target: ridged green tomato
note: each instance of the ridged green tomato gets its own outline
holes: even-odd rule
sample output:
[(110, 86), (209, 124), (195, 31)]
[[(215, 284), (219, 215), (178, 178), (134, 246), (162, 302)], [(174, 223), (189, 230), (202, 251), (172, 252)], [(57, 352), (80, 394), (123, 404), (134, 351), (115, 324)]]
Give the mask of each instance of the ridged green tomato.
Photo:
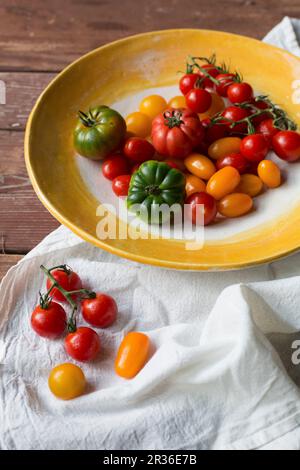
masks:
[(74, 146), (78, 153), (83, 156), (93, 160), (102, 160), (112, 152), (118, 149), (124, 139), (126, 131), (126, 123), (122, 116), (116, 111), (106, 106), (102, 105), (91, 108), (86, 114), (79, 110), (79, 118), (74, 131)]

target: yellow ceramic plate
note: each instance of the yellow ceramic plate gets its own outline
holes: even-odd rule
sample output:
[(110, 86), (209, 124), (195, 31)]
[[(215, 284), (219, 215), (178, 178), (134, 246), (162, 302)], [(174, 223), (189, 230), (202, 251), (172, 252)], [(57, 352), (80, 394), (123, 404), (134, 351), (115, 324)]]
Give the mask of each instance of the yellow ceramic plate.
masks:
[[(100, 203), (117, 203), (117, 199), (112, 193), (109, 182), (102, 177), (99, 164), (76, 156), (72, 144), (72, 131), (75, 124), (77, 111), (95, 104), (113, 105), (125, 114), (134, 110), (140, 98), (154, 92), (161, 92), (168, 98), (177, 94), (178, 70), (184, 70), (186, 55), (209, 56), (214, 52), (220, 60), (224, 61), (236, 69), (260, 92), (270, 95), (271, 99), (282, 106), (294, 120), (299, 122), (300, 110), (297, 98), (300, 73), (300, 60), (284, 51), (245, 37), (214, 31), (180, 29), (147, 33), (123, 39), (99, 48), (74, 62), (55, 78), (38, 100), (29, 118), (25, 140), (25, 155), (28, 172), (37, 195), (53, 216), (85, 240), (113, 253), (139, 262), (171, 268), (193, 270), (221, 270), (239, 268), (269, 261), (297, 250), (300, 244), (300, 164), (289, 165), (280, 162), (287, 180), (280, 188), (268, 191), (256, 199), (256, 210), (244, 217), (219, 223), (205, 229), (206, 237), (204, 248), (197, 250), (186, 250), (186, 240), (176, 240), (165, 237), (158, 239), (99, 239), (96, 234), (96, 228), (101, 218), (96, 212)], [(125, 223), (116, 217), (117, 229)]]

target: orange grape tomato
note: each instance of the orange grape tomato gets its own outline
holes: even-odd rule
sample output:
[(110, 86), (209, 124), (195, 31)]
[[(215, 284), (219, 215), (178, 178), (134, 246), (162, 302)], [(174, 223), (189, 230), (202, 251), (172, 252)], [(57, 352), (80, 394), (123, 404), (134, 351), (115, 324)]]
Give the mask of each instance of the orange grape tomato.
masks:
[(258, 173), (258, 175), (264, 184), (270, 188), (274, 188), (278, 187), (281, 183), (281, 175), (279, 167), (272, 161), (268, 160), (262, 160), (259, 164), (257, 169)]
[(189, 195), (200, 192), (205, 192), (206, 188), (206, 183), (196, 176), (191, 174), (187, 174), (186, 177), (186, 183), (185, 188), (187, 198)]
[(166, 101), (162, 96), (153, 94), (155, 95), (150, 95), (144, 98), (141, 102), (139, 106), (139, 110), (140, 112), (145, 114), (146, 115), (152, 120), (159, 114), (163, 112), (167, 107), (168, 106)]
[(206, 187), (206, 192), (217, 200), (221, 199), (228, 194), (232, 193), (240, 182), (240, 175), (238, 171), (234, 167), (228, 166), (219, 170), (215, 173), (212, 176), (209, 180)]
[(85, 376), (81, 368), (74, 364), (70, 363), (65, 363), (57, 366), (53, 368), (49, 375), (48, 384), (51, 391), (55, 396), (61, 399), (66, 400), (72, 399), (79, 396), (83, 394), (86, 384)]
[(207, 157), (203, 155), (197, 153), (193, 153), (187, 157), (184, 161), (184, 163), (189, 172), (202, 179), (207, 180), (216, 172), (215, 164)]
[(130, 379), (137, 375), (138, 372), (142, 369), (146, 362), (149, 356), (150, 346), (150, 342), (149, 338), (146, 334), (139, 332), (131, 332), (126, 335), (121, 344), (118, 351), (115, 363), (115, 370), (118, 375), (124, 378)]
[(219, 112), (223, 111), (225, 108), (225, 104), (221, 96), (220, 96), (216, 93), (211, 93), (212, 103), (209, 109), (204, 113), (199, 114), (200, 121), (201, 120), (211, 118), (216, 114)]
[(170, 99), (168, 103), (168, 107), (174, 108), (175, 109), (182, 108), (186, 108), (186, 103), (185, 96), (181, 95), (180, 96), (176, 96)]
[(220, 158), (222, 158), (230, 154), (235, 153), (239, 153), (240, 149), (241, 139), (238, 137), (226, 137), (219, 139), (214, 142), (210, 145), (208, 149), (208, 153), (209, 157), (216, 160)]
[(240, 182), (236, 188), (236, 191), (240, 193), (244, 193), (252, 197), (254, 197), (258, 195), (261, 191), (263, 186), (262, 180), (257, 176), (253, 174), (247, 173), (242, 175), (241, 176)]
[(137, 137), (145, 138), (150, 135), (151, 131), (151, 119), (146, 114), (139, 112), (133, 112), (126, 117), (127, 132)]
[(230, 218), (238, 217), (243, 215), (249, 212), (253, 206), (253, 202), (252, 198), (248, 195), (244, 193), (232, 193), (223, 197), (217, 204), (218, 212), (224, 216)]

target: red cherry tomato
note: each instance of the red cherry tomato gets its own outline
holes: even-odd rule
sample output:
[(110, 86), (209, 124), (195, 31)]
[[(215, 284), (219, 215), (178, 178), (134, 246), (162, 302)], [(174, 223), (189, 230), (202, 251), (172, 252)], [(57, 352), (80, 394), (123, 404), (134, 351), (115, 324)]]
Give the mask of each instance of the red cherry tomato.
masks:
[(218, 140), (227, 136), (228, 134), (228, 127), (225, 125), (218, 124), (214, 124), (209, 126), (205, 129), (205, 140), (209, 145), (217, 140)]
[(225, 118), (224, 123), (227, 127), (232, 133), (246, 133), (247, 131), (247, 125), (246, 123), (242, 123), (238, 124), (233, 127), (231, 127), (231, 122), (236, 122), (241, 120), (248, 116), (249, 116), (249, 110), (235, 106), (230, 106), (226, 108), (225, 108), (221, 115)]
[(141, 164), (139, 163), (137, 163), (133, 165), (131, 169), (131, 174), (132, 174), (136, 171), (137, 171)]
[(241, 145), (240, 150), (243, 156), (248, 160), (252, 162), (259, 162), (265, 158), (269, 150), (269, 145), (265, 137), (261, 134), (251, 134), (243, 138)]
[(114, 193), (118, 196), (127, 196), (128, 194), (129, 187), (131, 176), (132, 175), (121, 175), (117, 177), (112, 181), (112, 188)]
[(300, 156), (300, 134), (295, 131), (287, 130), (285, 131), (281, 131), (276, 134), (272, 139), (272, 146), (275, 152), (280, 158), (289, 162), (293, 162), (299, 160)]
[(199, 79), (199, 74), (194, 73), (190, 73), (182, 76), (179, 82), (179, 88), (183, 95), (186, 95), (190, 90), (194, 88), (196, 83)]
[(111, 296), (101, 293), (97, 293), (95, 298), (86, 299), (82, 300), (81, 304), (82, 308), (82, 314), (85, 321), (95, 327), (101, 328), (105, 328), (111, 325), (116, 319), (118, 311), (117, 305), (115, 301)]
[[(259, 124), (259, 123), (270, 118), (272, 116), (267, 112), (265, 113), (263, 113), (256, 117), (252, 119), (252, 122), (254, 126), (260, 125)], [(257, 100), (253, 99), (252, 102), (256, 108), (257, 108), (260, 110), (268, 109), (269, 105), (266, 101), (262, 100)]]
[(268, 119), (261, 121), (256, 128), (256, 132), (262, 134), (263, 134), (267, 141), (271, 144), (273, 136), (279, 132), (278, 128), (274, 126), (274, 122), (273, 119), (269, 118)]
[(186, 95), (186, 104), (189, 109), (196, 113), (203, 113), (209, 109), (212, 103), (212, 99), (211, 94), (207, 91), (201, 88), (192, 88)]
[(62, 335), (63, 332), (65, 331), (67, 319), (65, 311), (62, 306), (55, 302), (50, 301), (47, 307), (37, 306), (32, 313), (31, 318), (31, 325), (34, 331), (40, 336), (51, 339), (54, 339)]
[[(204, 88), (213, 89), (214, 87), (214, 83), (207, 77), (205, 73), (204, 73), (200, 70), (198, 70), (198, 74), (201, 80), (201, 86)], [(205, 64), (201, 66), (205, 71), (209, 73), (209, 75), (215, 78), (219, 75), (219, 71), (214, 65), (210, 64)]]
[(190, 204), (190, 217), (194, 225), (198, 223), (197, 218), (203, 215), (203, 224), (207, 225), (213, 221), (217, 213), (217, 206), (216, 202), (214, 198), (208, 194), (204, 192), (195, 193), (190, 195), (186, 200), (186, 204)]
[(253, 90), (250, 84), (246, 83), (247, 82), (244, 82), (240, 83), (234, 83), (229, 86), (227, 90), (227, 96), (232, 103), (242, 103), (247, 101), (251, 101), (253, 98)]
[(231, 166), (235, 168), (239, 171), (240, 175), (248, 171), (249, 163), (247, 159), (240, 153), (233, 153), (218, 159), (216, 163), (216, 166), (218, 170), (226, 166)]
[(110, 180), (112, 180), (118, 176), (126, 174), (128, 174), (129, 170), (129, 165), (127, 159), (123, 156), (119, 155), (115, 155), (106, 159), (103, 163), (102, 168), (102, 172), (105, 177)]
[[(82, 289), (82, 282), (80, 278), (77, 273), (76, 273), (67, 267), (66, 266), (66, 270), (60, 269), (51, 270), (51, 274), (61, 287), (67, 291), (70, 291)], [(51, 292), (51, 297), (56, 300), (61, 301), (65, 301), (65, 298), (61, 292), (60, 292), (55, 286)], [(52, 285), (52, 281), (49, 279), (47, 279), (46, 286), (48, 291)], [(72, 299), (76, 299), (76, 294), (72, 295)]]
[(154, 154), (155, 150), (152, 144), (145, 139), (137, 137), (132, 137), (127, 140), (124, 147), (124, 153), (127, 158), (133, 161), (142, 163), (142, 162), (153, 159)]
[(88, 327), (78, 327), (75, 332), (70, 333), (66, 336), (65, 341), (65, 348), (67, 353), (74, 359), (80, 361), (89, 361), (94, 359), (98, 353), (100, 349), (100, 340), (98, 334), (92, 329)]
[(227, 90), (230, 85), (235, 82), (236, 78), (236, 76), (234, 74), (230, 73), (226, 73), (224, 74), (220, 74), (215, 77), (220, 83), (219, 85), (216, 85), (216, 92), (221, 96), (226, 97), (227, 95)]

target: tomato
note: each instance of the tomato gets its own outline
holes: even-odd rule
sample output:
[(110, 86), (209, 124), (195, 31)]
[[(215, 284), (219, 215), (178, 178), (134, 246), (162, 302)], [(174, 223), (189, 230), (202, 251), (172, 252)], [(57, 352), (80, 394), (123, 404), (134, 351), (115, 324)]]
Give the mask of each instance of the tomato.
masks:
[(222, 74), (218, 74), (215, 78), (221, 83), (218, 85), (216, 85), (216, 91), (220, 96), (227, 97), (227, 90), (230, 85), (236, 80), (236, 75), (231, 73), (226, 73)]
[(39, 304), (33, 311), (31, 317), (31, 325), (34, 331), (40, 336), (51, 339), (54, 339), (62, 335), (65, 330), (67, 321), (67, 317), (65, 311), (61, 305), (51, 300), (48, 304), (43, 307)]
[(83, 394), (86, 386), (86, 382), (84, 374), (80, 367), (76, 365), (69, 363), (65, 363), (57, 366), (53, 368), (49, 376), (48, 383), (50, 389), (53, 394), (60, 399), (67, 400), (75, 398)]
[(247, 82), (243, 82), (241, 83), (234, 83), (229, 86), (227, 90), (227, 96), (229, 100), (233, 103), (241, 103), (245, 102), (250, 101), (253, 99), (253, 90), (250, 84), (246, 83)]
[(159, 114), (163, 112), (167, 107), (167, 103), (166, 101), (162, 96), (158, 95), (152, 95), (145, 97), (141, 102), (139, 108), (140, 112), (146, 115), (152, 120)]
[[(60, 268), (53, 270), (51, 270), (51, 274), (61, 287), (67, 291), (70, 291), (82, 289), (82, 282), (78, 274), (71, 270), (69, 267), (65, 266), (64, 268)], [(61, 301), (66, 301), (64, 296), (55, 286), (51, 291), (51, 297), (56, 300)], [(52, 285), (52, 281), (49, 279), (47, 279), (46, 286), (48, 291)], [(75, 294), (71, 296), (75, 300), (77, 296)]]
[(228, 134), (228, 130), (227, 126), (219, 124), (213, 124), (206, 127), (205, 132), (205, 140), (209, 145), (217, 140), (221, 139), (227, 136)]
[(252, 198), (248, 195), (244, 193), (233, 193), (225, 196), (218, 202), (218, 212), (224, 216), (231, 218), (238, 217), (247, 213), (251, 210), (253, 206), (253, 202)]
[(224, 118), (224, 125), (226, 125), (232, 134), (233, 133), (246, 133), (247, 131), (247, 127), (248, 127), (246, 122), (240, 123), (233, 126), (232, 125), (232, 124), (245, 118), (250, 114), (248, 109), (243, 108), (236, 106), (230, 106), (226, 108), (225, 108), (223, 112), (221, 114)]
[(186, 104), (185, 96), (179, 95), (181, 96), (176, 96), (170, 99), (168, 103), (168, 107), (171, 108), (176, 109), (181, 108), (185, 108), (187, 107)]
[(131, 174), (132, 174), (136, 171), (137, 171), (141, 164), (139, 163), (137, 163), (133, 165), (131, 169)]
[(274, 188), (278, 187), (281, 183), (281, 175), (279, 167), (272, 161), (268, 160), (263, 160), (259, 163), (258, 168), (258, 175), (264, 184), (270, 188)]
[[(197, 72), (201, 80), (201, 86), (204, 88), (213, 89), (214, 85), (214, 84), (205, 73), (200, 70), (197, 71)], [(219, 74), (219, 70), (212, 64), (205, 64), (201, 66), (211, 77), (216, 78)]]
[(186, 95), (190, 90), (194, 88), (196, 83), (199, 79), (199, 74), (194, 73), (190, 73), (182, 76), (179, 82), (179, 88), (183, 95)]
[(127, 158), (133, 161), (138, 162), (142, 162), (153, 159), (154, 154), (155, 150), (152, 144), (145, 139), (140, 138), (136, 137), (132, 137), (127, 140), (124, 147), (124, 153)]
[(75, 331), (68, 334), (65, 339), (64, 343), (66, 352), (74, 359), (80, 361), (89, 361), (94, 359), (97, 355), (100, 349), (100, 340), (98, 335), (95, 331), (88, 327), (78, 327)]
[(106, 106), (98, 106), (90, 109), (88, 113), (79, 112), (79, 117), (73, 136), (73, 140), (75, 148), (80, 155), (95, 160), (103, 159), (112, 152), (118, 149), (125, 136), (126, 130), (126, 125), (122, 116), (116, 111)]
[(216, 166), (218, 170), (226, 166), (231, 166), (237, 169), (239, 172), (241, 174), (246, 172), (248, 168), (249, 163), (244, 156), (240, 153), (231, 153), (224, 157), (218, 159), (216, 163)]
[(210, 145), (208, 149), (208, 153), (209, 157), (215, 160), (228, 156), (230, 154), (235, 153), (239, 153), (240, 151), (241, 139), (237, 137), (226, 137), (217, 140)]
[(261, 191), (263, 187), (263, 183), (259, 177), (253, 174), (246, 173), (242, 175), (239, 183), (235, 189), (235, 191), (239, 193), (243, 193), (247, 194), (252, 197), (257, 196)]
[(243, 156), (248, 160), (254, 162), (258, 162), (264, 159), (269, 151), (269, 145), (265, 137), (261, 134), (251, 134), (243, 138), (241, 145), (240, 150)]
[(149, 356), (150, 352), (150, 342), (149, 338), (146, 334), (139, 332), (131, 332), (126, 335), (121, 344), (119, 348), (115, 362), (115, 372), (120, 376), (127, 379), (130, 379), (137, 375), (139, 371), (143, 368)]
[(192, 194), (201, 192), (205, 192), (206, 188), (206, 186), (205, 182), (196, 176), (191, 174), (187, 174), (189, 175), (186, 175), (186, 183), (185, 187), (186, 197), (190, 196)]
[(226, 166), (215, 173), (209, 180), (207, 184), (206, 190), (208, 194), (209, 194), (217, 200), (221, 199), (228, 194), (233, 192), (240, 181), (240, 175), (238, 171), (234, 168), (230, 166)]
[(225, 106), (223, 99), (217, 94), (213, 92), (211, 94), (210, 92), (211, 100), (211, 104), (207, 111), (203, 113), (200, 114), (199, 117), (201, 121), (207, 118), (211, 118), (216, 114), (224, 110)]
[(131, 175), (121, 175), (117, 177), (112, 181), (112, 189), (113, 191), (118, 197), (123, 196), (127, 196), (131, 177)]
[(280, 130), (278, 128), (274, 126), (274, 120), (270, 118), (269, 118), (262, 121), (257, 125), (256, 130), (257, 133), (263, 134), (267, 141), (271, 144), (273, 136), (277, 134)]
[(146, 114), (139, 112), (134, 112), (130, 114), (129, 114), (126, 119), (127, 131), (138, 137), (144, 138), (150, 135), (151, 129), (151, 119)]
[(186, 168), (182, 159), (168, 159), (164, 161), (172, 168), (178, 169), (179, 170), (183, 172), (187, 169)]
[[(265, 112), (254, 118), (252, 120), (253, 125), (255, 126), (259, 125), (259, 123), (272, 117), (269, 112)], [(264, 100), (259, 100), (253, 99), (252, 102), (257, 109), (258, 107), (258, 110), (263, 110), (269, 108), (269, 104)]]
[(281, 131), (276, 134), (272, 139), (272, 144), (273, 148), (276, 153), (280, 158), (289, 162), (294, 162), (300, 158), (300, 134), (295, 131), (286, 130), (288, 131)]
[(102, 166), (102, 172), (105, 177), (110, 180), (112, 180), (119, 176), (130, 173), (129, 172), (129, 166), (128, 161), (124, 156), (118, 155), (117, 154), (110, 157), (105, 160)]
[(207, 111), (210, 107), (212, 103), (212, 101), (211, 94), (207, 91), (203, 89), (199, 88), (193, 88), (185, 95), (186, 103), (187, 107), (196, 113), (203, 113)]
[(194, 147), (200, 144), (204, 136), (204, 132), (200, 121), (197, 114), (188, 109), (181, 109), (175, 110), (169, 109), (158, 116), (153, 120), (151, 137), (153, 145), (157, 152), (162, 155), (175, 158), (184, 158), (190, 154)]
[(196, 225), (206, 225), (210, 224), (214, 220), (217, 213), (217, 207), (215, 199), (210, 195), (205, 192), (199, 192), (190, 195), (186, 200), (185, 203), (190, 205), (190, 209), (188, 214), (192, 221)]
[(106, 294), (102, 293), (97, 293), (95, 298), (88, 298), (81, 301), (82, 310), (82, 314), (85, 321), (95, 327), (101, 328), (105, 328), (113, 324), (116, 319), (118, 311), (117, 305), (114, 299), (110, 296)]
[(213, 163), (209, 158), (203, 155), (197, 153), (193, 153), (187, 157), (184, 161), (184, 163), (189, 172), (196, 176), (205, 180), (208, 180), (216, 171), (215, 165)]

